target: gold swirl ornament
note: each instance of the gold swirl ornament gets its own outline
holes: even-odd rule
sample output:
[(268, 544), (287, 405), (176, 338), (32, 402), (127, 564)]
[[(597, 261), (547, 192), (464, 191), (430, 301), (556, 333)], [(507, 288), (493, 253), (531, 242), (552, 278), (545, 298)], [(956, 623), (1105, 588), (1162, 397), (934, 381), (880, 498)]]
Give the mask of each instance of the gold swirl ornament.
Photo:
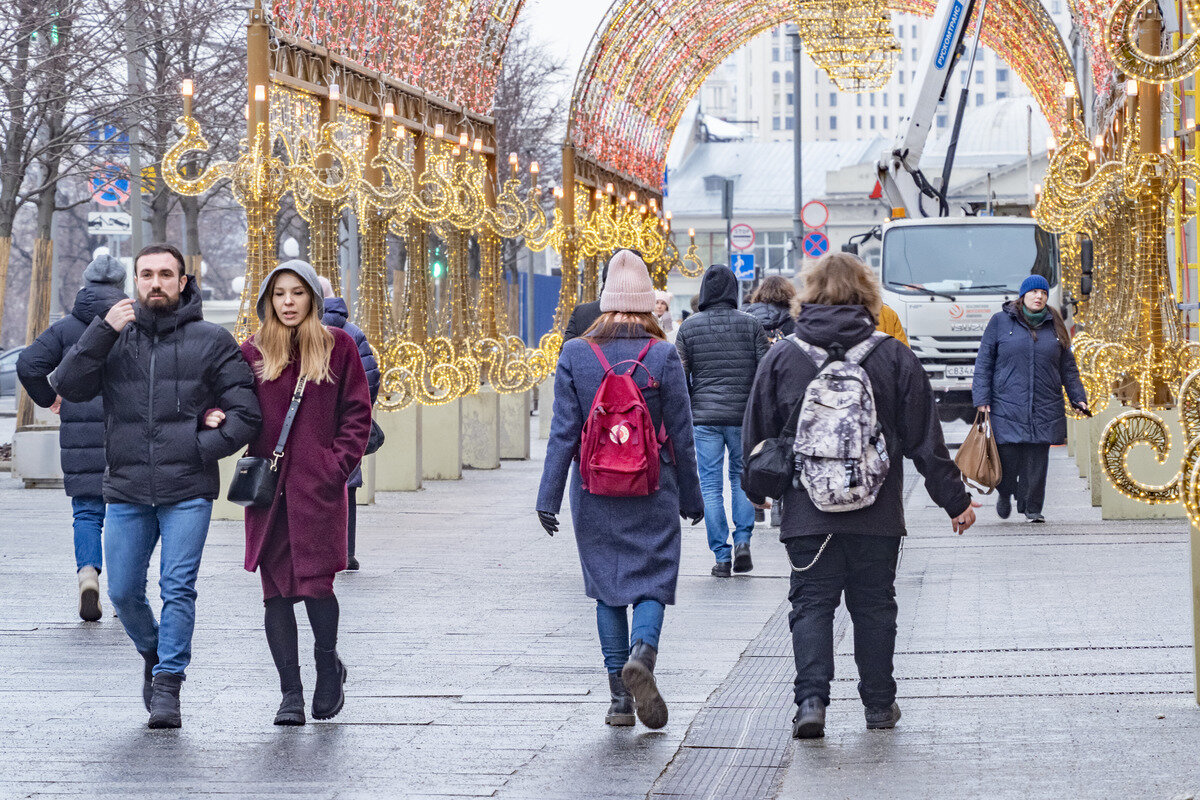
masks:
[(1161, 418), (1154, 414), (1143, 410), (1132, 410), (1119, 415), (1109, 422), (1102, 433), (1100, 445), (1101, 465), (1110, 481), (1120, 492), (1133, 499), (1153, 505), (1174, 503), (1180, 500), (1181, 473), (1177, 473), (1169, 482), (1159, 485), (1141, 483), (1129, 473), (1127, 460), (1130, 449), (1139, 444), (1147, 445), (1153, 448), (1157, 462), (1161, 464), (1165, 463), (1171, 446), (1169, 430)]
[(1108, 34), (1105, 38), (1105, 46), (1117, 69), (1146, 83), (1164, 84), (1185, 79), (1200, 71), (1200, 16), (1193, 2), (1185, 2), (1184, 6), (1192, 33), (1173, 51), (1160, 55), (1147, 54), (1138, 44), (1140, 15), (1143, 10), (1158, 8), (1156, 0), (1120, 0), (1113, 9), (1109, 19)]
[(162, 159), (164, 181), (172, 191), (180, 195), (193, 196), (202, 194), (210, 190), (218, 183), (230, 177), (234, 168), (231, 163), (222, 161), (213, 163), (199, 176), (192, 178), (185, 177), (180, 170), (180, 161), (189, 152), (207, 153), (210, 146), (201, 133), (199, 124), (194, 117), (186, 116), (176, 121), (185, 127), (184, 136), (167, 150)]

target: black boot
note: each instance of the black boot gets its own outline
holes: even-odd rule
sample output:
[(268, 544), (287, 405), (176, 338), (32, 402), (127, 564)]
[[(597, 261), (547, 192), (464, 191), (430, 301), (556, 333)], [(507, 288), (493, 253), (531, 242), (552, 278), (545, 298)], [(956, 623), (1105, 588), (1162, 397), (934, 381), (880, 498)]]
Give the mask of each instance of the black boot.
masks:
[(300, 726), (306, 724), (303, 689), (299, 664), (289, 664), (279, 670), (282, 695), (282, 700), (274, 720), (274, 724), (280, 726)]
[(144, 703), (147, 712), (150, 712), (150, 707), (152, 691), (153, 669), (158, 663), (158, 657), (156, 652), (149, 653), (140, 653), (144, 660), (143, 686), (142, 691)]
[(345, 699), (343, 685), (347, 677), (347, 670), (338, 656), (336, 649), (325, 650), (314, 645), (314, 653), (317, 671), (317, 681), (313, 695), (312, 714), (315, 719), (330, 719), (337, 715), (342, 709)]
[(609, 673), (609, 683), (611, 695), (611, 703), (606, 715), (605, 721), (607, 725), (618, 726), (631, 726), (635, 724), (635, 704), (632, 696), (622, 680), (622, 674), (618, 673)]
[(629, 659), (624, 666), (621, 675), (623, 681), (633, 696), (636, 706), (636, 714), (643, 724), (652, 729), (664, 728), (668, 720), (668, 709), (658, 690), (654, 676), (657, 650), (639, 639), (631, 648)]
[(826, 713), (826, 707), (820, 698), (813, 696), (804, 699), (799, 705), (797, 713), (793, 721), (792, 737), (799, 739), (824, 738), (824, 732)]
[(152, 694), (150, 702), (150, 715), (147, 727), (154, 729), (175, 728), (181, 728), (181, 717), (179, 696), (182, 679), (179, 675), (164, 672), (154, 676), (152, 683)]

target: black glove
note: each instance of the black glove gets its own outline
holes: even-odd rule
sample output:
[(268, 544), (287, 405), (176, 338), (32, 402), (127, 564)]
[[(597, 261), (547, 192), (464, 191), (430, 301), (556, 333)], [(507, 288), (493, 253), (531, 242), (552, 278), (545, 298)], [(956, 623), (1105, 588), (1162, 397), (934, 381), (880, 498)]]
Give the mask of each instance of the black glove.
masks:
[(557, 516), (553, 513), (542, 511), (537, 511), (538, 518), (541, 525), (551, 537), (559, 530)]
[(695, 512), (681, 512), (681, 517), (690, 520), (692, 526), (696, 525), (704, 519), (704, 514), (703, 510)]

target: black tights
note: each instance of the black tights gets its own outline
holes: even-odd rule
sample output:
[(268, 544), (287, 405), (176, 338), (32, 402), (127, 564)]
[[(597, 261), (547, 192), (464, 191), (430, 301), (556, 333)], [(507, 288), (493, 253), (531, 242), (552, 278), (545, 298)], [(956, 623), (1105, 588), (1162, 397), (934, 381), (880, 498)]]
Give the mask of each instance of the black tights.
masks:
[(275, 597), (265, 600), (265, 629), (269, 647), (277, 669), (283, 670), (286, 666), (299, 664), (297, 623), (294, 608), (295, 602), (304, 601), (317, 648), (328, 651), (336, 649), (339, 618), (339, 605), (335, 595), (324, 598), (295, 598)]

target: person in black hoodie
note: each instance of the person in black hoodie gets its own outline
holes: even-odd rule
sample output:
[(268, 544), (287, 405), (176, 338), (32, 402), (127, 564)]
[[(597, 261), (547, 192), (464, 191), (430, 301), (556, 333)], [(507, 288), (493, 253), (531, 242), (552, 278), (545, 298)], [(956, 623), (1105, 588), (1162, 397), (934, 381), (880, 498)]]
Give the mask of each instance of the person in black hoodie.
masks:
[[(107, 506), (104, 540), (110, 598), (124, 628), (145, 661), (143, 692), (151, 728), (180, 728), (179, 692), (190, 658), (195, 616), (195, 585), (214, 500), (221, 486), (217, 461), (242, 449), (256, 436), (262, 421), (252, 373), (231, 333), (203, 319), (199, 292), (183, 271), (185, 262), (177, 247), (151, 244), (135, 257), (137, 301), (119, 300), (104, 317), (96, 317), (48, 380), (66, 401), (84, 402), (103, 396), (107, 469), (102, 485)], [(145, 592), (149, 560), (161, 538), (161, 621), (156, 621)]]
[[(798, 707), (792, 734), (798, 738), (822, 737), (834, 668), (833, 617), (844, 591), (854, 630), (854, 654), (860, 678), (859, 689), (869, 729), (893, 728), (900, 717), (893, 671), (897, 613), (894, 584), (901, 539), (904, 535), (903, 458), (912, 458), (933, 501), (950, 515), (953, 530), (961, 534), (973, 524), (975, 507), (945, 446), (931, 387), (919, 359), (899, 341), (888, 337), (860, 362), (870, 379), (878, 419), (882, 427), (891, 466), (872, 506), (838, 513), (822, 512), (794, 482), (783, 495), (780, 537), (792, 562), (790, 621), (796, 665), (795, 696)], [(796, 337), (825, 351), (837, 344), (848, 350), (874, 333), (882, 302), (878, 281), (869, 267), (851, 254), (828, 254), (804, 272), (805, 286), (795, 300)], [(760, 442), (779, 437), (820, 367), (790, 339), (771, 348), (755, 379), (745, 411), (743, 440), (746, 458)], [(760, 505), (765, 498), (750, 497)]]
[[(747, 572), (753, 568), (750, 545), (755, 519), (754, 509), (741, 487), (742, 459), (742, 419), (749, 390), (760, 361), (767, 353), (769, 342), (761, 324), (752, 316), (737, 310), (738, 282), (733, 272), (724, 265), (711, 265), (702, 278), (697, 312), (681, 323), (675, 341), (688, 381), (693, 417), (696, 452), (703, 498), (708, 542), (716, 561), (711, 573), (715, 577), (728, 578), (732, 572)], [(733, 516), (733, 548), (729, 543), (730, 532), (723, 501), (723, 472), (727, 452)]]
[[(354, 340), (367, 377), (372, 405), (376, 402), (381, 383), (381, 373), (375, 356), (364, 331), (356, 325), (348, 321), (349, 312), (345, 300), (335, 295), (330, 280), (320, 275), (319, 280), (324, 296), (322, 323), (326, 326), (340, 328), (346, 331)], [(356, 535), (356, 490), (364, 484), (360, 464), (351, 474), (347, 482), (348, 492), (348, 554), (347, 571), (357, 571), (361, 567), (355, 555)]]
[(65, 491), (72, 501), (74, 541), (79, 597), (78, 613), (84, 621), (98, 621), (103, 614), (99, 589), (99, 575), (102, 570), (102, 532), (105, 510), (102, 488), (102, 477), (105, 470), (103, 405), (99, 397), (84, 403), (62, 401), (47, 379), (95, 317), (103, 317), (116, 302), (125, 298), (126, 268), (116, 259), (104, 252), (95, 258), (83, 271), (84, 285), (77, 294), (71, 313), (54, 323), (19, 355), (16, 374), (33, 402), (44, 408), (50, 408), (60, 415), (60, 455)]

